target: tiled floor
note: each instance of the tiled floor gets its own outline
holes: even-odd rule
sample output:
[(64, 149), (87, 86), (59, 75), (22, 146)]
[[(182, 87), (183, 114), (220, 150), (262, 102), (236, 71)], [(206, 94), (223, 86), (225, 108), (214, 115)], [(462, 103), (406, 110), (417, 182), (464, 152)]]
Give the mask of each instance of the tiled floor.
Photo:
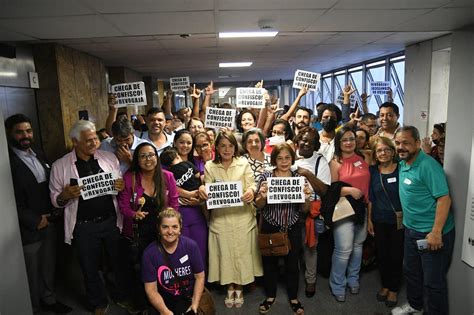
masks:
[[(377, 314), (389, 314), (391, 310), (382, 303), (376, 301), (375, 296), (379, 288), (379, 275), (377, 270), (362, 273), (361, 278), (361, 289), (359, 295), (352, 295), (347, 291), (346, 302), (340, 303), (336, 302), (329, 290), (328, 279), (321, 277), (318, 278), (316, 295), (309, 299), (304, 296), (304, 286), (303, 273), (300, 274), (300, 292), (299, 297), (305, 309), (305, 314), (358, 314), (362, 315)], [(58, 276), (60, 276), (60, 283), (57, 293), (60, 300), (74, 308), (73, 315), (91, 314), (82, 305), (81, 298), (82, 300), (84, 295), (82, 275), (75, 259), (65, 259)], [(224, 305), (225, 290), (214, 287), (211, 292), (215, 300), (217, 310), (217, 314), (258, 314), (258, 306), (264, 299), (263, 289), (257, 286), (252, 292), (245, 291), (245, 302), (242, 308), (238, 309), (227, 309)], [(281, 280), (278, 289), (277, 299), (271, 310), (268, 314), (283, 315), (292, 314), (291, 310), (288, 303), (284, 286)], [(117, 306), (111, 303), (108, 314), (124, 315), (128, 313)], [(402, 288), (399, 298), (402, 304), (405, 300), (405, 288)]]

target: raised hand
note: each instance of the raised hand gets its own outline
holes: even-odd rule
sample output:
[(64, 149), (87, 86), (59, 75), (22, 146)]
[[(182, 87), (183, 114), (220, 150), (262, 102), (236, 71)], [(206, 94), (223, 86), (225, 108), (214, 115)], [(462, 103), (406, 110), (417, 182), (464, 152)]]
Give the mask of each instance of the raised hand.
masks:
[(195, 98), (199, 98), (202, 91), (200, 89), (196, 89), (196, 85), (194, 83), (193, 86), (192, 90), (190, 90), (190, 93), (191, 97)]
[(204, 89), (205, 95), (210, 95), (214, 94), (217, 90), (214, 89), (213, 85), (213, 81), (210, 81), (209, 85)]

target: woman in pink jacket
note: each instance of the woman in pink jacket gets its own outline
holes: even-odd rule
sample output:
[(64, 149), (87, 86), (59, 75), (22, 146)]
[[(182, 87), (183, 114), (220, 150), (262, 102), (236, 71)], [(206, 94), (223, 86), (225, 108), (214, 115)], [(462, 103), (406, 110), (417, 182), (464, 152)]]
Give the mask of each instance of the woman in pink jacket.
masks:
[[(120, 210), (123, 216), (123, 229), (124, 243), (122, 257), (124, 261), (124, 269), (129, 270), (133, 266), (135, 272), (124, 272), (124, 277), (136, 274), (133, 278), (126, 279), (130, 284), (132, 295), (144, 297), (143, 284), (139, 281), (140, 275), (141, 258), (145, 248), (156, 239), (156, 231), (157, 217), (160, 211), (168, 207), (178, 209), (178, 193), (176, 183), (172, 173), (162, 169), (156, 149), (149, 143), (143, 143), (135, 148), (131, 167), (124, 176), (125, 187), (118, 197)], [(145, 301), (134, 298), (135, 302), (143, 308)], [(129, 309), (130, 304), (123, 307)]]

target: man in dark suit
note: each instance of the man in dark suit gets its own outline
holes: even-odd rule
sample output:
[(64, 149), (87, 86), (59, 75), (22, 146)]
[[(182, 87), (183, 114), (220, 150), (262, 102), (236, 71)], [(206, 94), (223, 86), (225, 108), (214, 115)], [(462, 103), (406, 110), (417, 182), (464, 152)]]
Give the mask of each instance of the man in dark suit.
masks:
[(23, 114), (15, 114), (5, 120), (5, 126), (9, 148), (10, 162), (21, 235), (32, 303), (34, 314), (38, 314), (42, 311), (47, 311), (59, 314), (70, 313), (72, 309), (56, 300), (54, 290), (54, 280), (56, 253), (56, 232), (51, 217), (52, 207), (49, 196), (49, 179), (50, 167), (46, 162), (44, 155), (37, 149), (33, 150), (31, 146), (33, 142), (33, 132), (30, 119)]

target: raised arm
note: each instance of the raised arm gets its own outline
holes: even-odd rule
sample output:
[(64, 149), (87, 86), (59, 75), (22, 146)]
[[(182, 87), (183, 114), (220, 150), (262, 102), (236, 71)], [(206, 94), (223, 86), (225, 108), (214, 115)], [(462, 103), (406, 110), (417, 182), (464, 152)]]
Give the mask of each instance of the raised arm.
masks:
[(288, 121), (291, 116), (295, 113), (296, 109), (299, 105), (300, 101), (303, 96), (307, 94), (308, 90), (309, 89), (305, 86), (301, 88), (295, 100), (288, 110), (285, 114), (281, 116), (281, 119), (287, 120)]
[(106, 120), (106, 127), (105, 125), (106, 130), (109, 135), (112, 135), (112, 125), (115, 120), (117, 115), (118, 109), (116, 106), (116, 98), (113, 93), (109, 93), (108, 96), (108, 107), (109, 111)]
[(206, 109), (210, 104), (212, 96), (216, 91), (214, 88), (213, 83), (211, 80), (209, 84), (204, 90), (205, 95), (201, 110), (199, 114), (199, 116), (205, 125), (205, 117)]

